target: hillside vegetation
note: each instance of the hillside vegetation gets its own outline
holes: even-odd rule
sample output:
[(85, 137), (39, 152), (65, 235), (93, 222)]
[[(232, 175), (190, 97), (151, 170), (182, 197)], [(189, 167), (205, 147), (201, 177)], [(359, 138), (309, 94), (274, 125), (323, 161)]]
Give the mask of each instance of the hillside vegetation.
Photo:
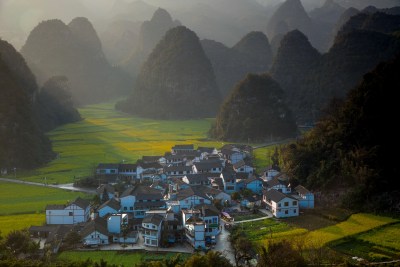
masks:
[(313, 190), (333, 191), (341, 195), (342, 204), (352, 209), (380, 211), (394, 211), (400, 200), (399, 190), (394, 186), (399, 175), (398, 163), (392, 152), (400, 150), (395, 131), (384, 130), (390, 124), (389, 117), (397, 112), (397, 100), (395, 96), (400, 80), (398, 73), (400, 66), (400, 57), (397, 57), (393, 62), (381, 64), (373, 71), (365, 75), (362, 82), (349, 93), (344, 103), (333, 101), (324, 118), (317, 123), (316, 127), (295, 143), (287, 146), (283, 152), (284, 169), (296, 180)]

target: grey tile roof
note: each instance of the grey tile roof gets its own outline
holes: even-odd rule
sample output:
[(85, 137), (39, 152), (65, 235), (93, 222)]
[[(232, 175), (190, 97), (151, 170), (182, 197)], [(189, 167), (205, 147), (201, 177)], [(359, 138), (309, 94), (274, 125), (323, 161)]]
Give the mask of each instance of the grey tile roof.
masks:
[(121, 206), (120, 205), (119, 201), (118, 201), (114, 198), (111, 199), (102, 204), (98, 209), (99, 210), (103, 208), (108, 206), (109, 207), (117, 211), (119, 211)]
[(64, 210), (66, 206), (62, 204), (50, 204), (46, 205), (45, 211), (46, 210)]
[(137, 209), (155, 209), (164, 208), (166, 204), (165, 205), (165, 201), (153, 201), (149, 202), (135, 202), (134, 204), (134, 208)]
[(181, 171), (185, 171), (189, 172), (192, 171), (192, 167), (191, 166), (179, 165), (175, 166), (177, 165), (174, 165), (170, 166), (166, 166), (164, 169), (165, 172), (172, 172)]
[(117, 169), (119, 168), (119, 164), (117, 163), (100, 163), (99, 165), (98, 163), (97, 169)]
[(215, 206), (207, 204), (201, 204), (196, 206), (193, 208), (200, 210), (201, 214), (206, 217), (211, 216), (218, 216), (220, 212)]
[(146, 163), (154, 162), (158, 162), (159, 159), (163, 157), (164, 156), (142, 156), (142, 161)]
[(98, 194), (100, 195), (104, 193), (104, 189), (105, 190), (109, 193), (115, 194), (115, 190), (113, 186), (109, 184), (103, 184), (101, 185), (96, 189), (97, 193)]
[(83, 209), (85, 209), (90, 205), (90, 201), (85, 199), (83, 199), (79, 197), (77, 197), (75, 201), (70, 204), (74, 204), (79, 207)]
[(186, 144), (184, 145), (176, 145), (172, 147), (173, 150), (180, 149), (187, 149), (185, 150), (189, 149), (193, 149), (192, 150), (194, 149), (194, 145), (192, 144)]
[(138, 166), (142, 167), (144, 169), (161, 169), (164, 167), (157, 162), (151, 162), (149, 163), (139, 163)]
[(137, 200), (140, 199), (153, 200), (158, 200), (163, 198), (162, 194), (159, 190), (152, 188), (148, 186), (140, 185), (136, 186), (134, 186), (127, 189), (122, 193), (121, 198), (131, 195), (131, 196), (135, 196)]
[(183, 177), (186, 177), (189, 181), (189, 183), (195, 183), (204, 182), (208, 182), (210, 177), (214, 177), (215, 176), (211, 176), (207, 173), (201, 173), (197, 174), (188, 174)]
[(268, 187), (272, 187), (280, 185), (288, 186), (288, 182), (280, 179), (276, 176), (271, 180), (266, 182)]
[(206, 199), (210, 199), (208, 195), (207, 195), (205, 191), (208, 187), (204, 186), (193, 186), (179, 191), (177, 194), (177, 200), (182, 200), (195, 195)]
[(255, 176), (253, 176), (249, 178), (244, 180), (243, 182), (246, 184), (248, 184), (252, 182), (257, 181), (257, 180), (260, 181), (261, 184), (263, 181), (262, 179)]
[(89, 235), (95, 231), (97, 231), (103, 234), (104, 235), (108, 236), (109, 234), (107, 230), (107, 221), (104, 219), (100, 217), (97, 217), (96, 219), (86, 223), (84, 227), (80, 232), (81, 237), (85, 237)]
[(219, 161), (201, 161), (199, 162), (195, 162), (193, 165), (199, 170), (210, 170), (214, 168), (221, 168), (222, 170), (222, 163)]
[(150, 215), (146, 215), (143, 219), (142, 223), (151, 223), (155, 225), (160, 225), (160, 223), (164, 220), (163, 216), (162, 216), (158, 214), (148, 214)]
[(271, 200), (277, 203), (283, 199), (287, 197), (293, 199), (292, 197), (285, 194), (274, 189), (272, 189), (265, 192), (264, 193), (265, 195), (268, 200)]
[(299, 186), (295, 187), (295, 191), (303, 195), (310, 194), (311, 192), (303, 186), (301, 185), (297, 185)]

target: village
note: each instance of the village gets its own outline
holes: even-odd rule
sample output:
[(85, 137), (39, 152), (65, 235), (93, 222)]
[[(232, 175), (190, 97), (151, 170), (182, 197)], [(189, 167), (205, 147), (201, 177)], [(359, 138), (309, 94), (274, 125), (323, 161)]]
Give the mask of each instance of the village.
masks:
[(277, 218), (299, 216), (301, 209), (314, 209), (314, 194), (301, 185), (292, 188), (287, 175), (281, 172), (276, 164), (257, 173), (252, 163), (252, 147), (245, 145), (229, 144), (224, 146), (219, 150), (212, 147), (194, 147), (194, 145), (176, 145), (162, 156), (143, 156), (136, 164), (114, 163), (99, 163), (96, 169), (95, 178), (100, 184), (96, 191), (99, 204), (94, 206), (89, 200), (78, 198), (73, 202), (62, 205), (47, 204), (46, 209), (46, 224), (42, 226), (31, 226), (29, 230), (32, 237), (37, 238), (53, 252), (57, 253), (64, 240), (74, 235), (78, 236), (77, 241), (82, 248), (93, 248), (98, 249), (117, 244), (119, 250), (127, 247), (151, 250), (163, 248), (174, 252), (174, 247), (185, 245), (193, 250), (205, 250), (215, 247), (220, 234), (235, 223), (229, 212), (256, 212), (260, 209)]

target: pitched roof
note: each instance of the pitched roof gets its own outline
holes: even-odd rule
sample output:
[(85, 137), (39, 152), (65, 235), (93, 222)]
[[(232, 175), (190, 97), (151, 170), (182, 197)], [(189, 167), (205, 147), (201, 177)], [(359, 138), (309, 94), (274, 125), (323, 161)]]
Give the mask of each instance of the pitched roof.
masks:
[(301, 185), (297, 185), (299, 186), (295, 187), (295, 191), (303, 195), (310, 194), (311, 192), (303, 186)]
[(238, 172), (240, 173), (236, 173), (236, 177), (237, 179), (241, 179), (245, 180), (249, 178), (251, 174), (242, 172)]
[(176, 145), (172, 147), (173, 150), (180, 149), (192, 149), (192, 150), (194, 149), (194, 145), (192, 144), (187, 144), (183, 145)]
[(138, 165), (139, 164), (119, 164), (119, 170), (129, 169), (133, 169), (136, 170), (136, 169)]
[(158, 162), (159, 159), (163, 157), (161, 156), (142, 156), (142, 161), (146, 163), (154, 162)]
[(198, 147), (197, 151), (201, 152), (202, 153), (206, 153), (210, 154), (214, 152), (215, 148), (213, 147)]
[(119, 200), (118, 202), (115, 198), (111, 198), (111, 199), (102, 204), (98, 209), (99, 210), (103, 208), (108, 206), (109, 207), (117, 211), (120, 210), (120, 205)]
[(210, 177), (214, 177), (216, 176), (212, 176), (208, 173), (199, 173), (197, 174), (188, 174), (183, 177), (186, 177), (189, 181), (189, 183), (208, 182)]
[(185, 199), (194, 195), (210, 200), (209, 196), (204, 192), (206, 187), (207, 188), (209, 187), (203, 186), (193, 186), (179, 191), (177, 194), (177, 200), (181, 200)]
[(107, 225), (107, 221), (104, 219), (100, 217), (97, 217), (96, 219), (89, 222), (85, 224), (84, 228), (80, 231), (81, 236), (84, 237), (94, 232), (95, 231), (97, 231), (103, 234), (104, 235), (108, 236)]
[(149, 214), (147, 215), (143, 218), (142, 223), (151, 223), (155, 225), (161, 225), (159, 224), (163, 221), (164, 217), (158, 214)]
[(168, 166), (164, 167), (164, 171), (166, 172), (177, 171), (192, 171), (192, 167), (191, 166), (181, 165), (171, 165), (173, 166)]
[(246, 184), (250, 184), (249, 183), (259, 180), (257, 181), (260, 181), (262, 184), (263, 180), (255, 176), (252, 176), (249, 178), (242, 181)]
[(268, 187), (272, 187), (280, 185), (288, 186), (288, 182), (280, 179), (276, 176), (271, 180), (266, 182)]
[(123, 192), (120, 198), (122, 198), (128, 196), (135, 196), (137, 200), (141, 199), (152, 200), (157, 200), (162, 199), (162, 194), (159, 190), (152, 188), (148, 186), (140, 185), (136, 186), (134, 186), (127, 189)]
[(45, 211), (46, 210), (64, 210), (66, 206), (63, 204), (50, 204), (46, 205)]
[(166, 204), (165, 205), (165, 201), (161, 200), (159, 201), (141, 202), (135, 202), (134, 204), (134, 208), (137, 209), (155, 209), (164, 208)]
[(206, 170), (214, 168), (221, 168), (223, 167), (221, 162), (219, 161), (202, 161), (198, 162), (195, 162), (193, 165), (199, 170)]
[(274, 189), (272, 189), (265, 192), (264, 193), (267, 199), (271, 200), (277, 203), (285, 198), (289, 198), (293, 199), (292, 197), (285, 194), (281, 192)]
[(97, 167), (97, 169), (117, 169), (119, 168), (119, 164), (117, 163), (99, 163)]
[(196, 206), (193, 208), (200, 210), (201, 214), (206, 217), (211, 216), (218, 216), (220, 212), (215, 206), (207, 204), (201, 204)]
[(224, 186), (223, 187), (223, 182), (222, 178), (218, 177), (219, 178), (214, 178), (212, 182), (212, 184), (218, 186), (219, 188), (223, 188)]
[(75, 201), (70, 204), (74, 204), (79, 207), (83, 209), (85, 209), (90, 205), (90, 201), (85, 199), (83, 199), (79, 197), (77, 197)]
[(137, 165), (144, 169), (162, 169), (163, 167), (162, 165), (157, 162), (152, 162), (148, 163), (140, 163)]
[(233, 163), (233, 167), (237, 169), (241, 167), (246, 165), (245, 161), (243, 160), (241, 160), (239, 161), (234, 164)]
[(105, 190), (109, 193), (115, 194), (115, 190), (113, 186), (109, 184), (103, 184), (99, 186), (96, 190), (97, 194), (101, 195), (102, 194), (103, 194)]

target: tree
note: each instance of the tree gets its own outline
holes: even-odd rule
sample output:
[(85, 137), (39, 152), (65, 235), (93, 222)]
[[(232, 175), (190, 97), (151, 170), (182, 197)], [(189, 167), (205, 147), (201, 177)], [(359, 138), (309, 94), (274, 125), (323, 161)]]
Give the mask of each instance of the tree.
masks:
[(13, 230), (5, 237), (4, 244), (5, 247), (12, 255), (17, 256), (22, 253), (27, 254), (35, 254), (39, 249), (39, 245), (31, 240), (28, 231), (24, 230), (20, 231), (21, 230)]
[(82, 239), (81, 235), (76, 231), (73, 231), (73, 230), (69, 232), (64, 239), (64, 243), (68, 246), (70, 246), (74, 248), (76, 248), (76, 245), (80, 243), (81, 243)]
[(261, 249), (258, 263), (256, 267), (299, 267), (306, 266), (306, 262), (299, 252), (295, 250), (290, 242), (286, 240), (284, 240), (277, 242), (269, 242), (267, 248), (263, 246)]
[(209, 266), (228, 267), (232, 267), (232, 265), (229, 261), (229, 260), (224, 257), (219, 251), (210, 251), (204, 255), (196, 254), (187, 259), (184, 265), (182, 266), (187, 267), (198, 267)]
[(275, 149), (274, 153), (271, 157), (272, 164), (272, 168), (275, 170), (280, 171), (279, 162), (279, 156), (278, 149), (276, 146)]
[(252, 242), (246, 237), (245, 233), (238, 228), (237, 227), (232, 230), (231, 236), (230, 234), (229, 239), (229, 240), (231, 244), (233, 251), (236, 266), (240, 266), (242, 262), (246, 262), (249, 263), (249, 261), (253, 258), (254, 252), (254, 248)]

